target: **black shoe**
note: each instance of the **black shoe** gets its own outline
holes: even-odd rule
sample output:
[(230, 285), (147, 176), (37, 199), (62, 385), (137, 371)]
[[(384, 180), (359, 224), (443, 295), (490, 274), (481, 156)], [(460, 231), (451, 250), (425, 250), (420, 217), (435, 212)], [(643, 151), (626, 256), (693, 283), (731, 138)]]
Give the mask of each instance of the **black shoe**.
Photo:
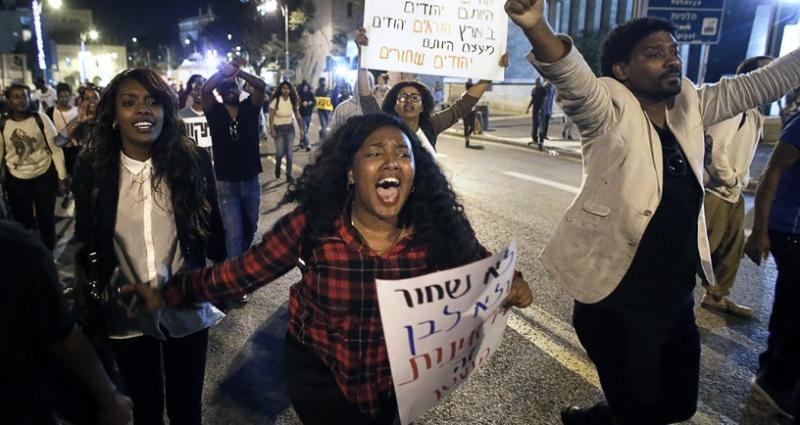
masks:
[(790, 419), (794, 419), (794, 414), (796, 407), (794, 404), (794, 391), (790, 390), (782, 390), (768, 383), (763, 377), (755, 376), (752, 381), (752, 389), (753, 393), (757, 394), (778, 412), (782, 415)]
[(286, 178), (287, 182), (290, 183), (294, 183), (295, 181), (294, 177), (290, 175), (287, 175)]
[(278, 163), (275, 168), (275, 177), (278, 178), (280, 177), (281, 173), (280, 165)]
[(589, 425), (591, 422), (591, 414), (584, 409), (582, 409), (577, 406), (570, 406), (561, 410), (560, 415), (561, 420), (563, 425), (580, 425), (584, 424)]
[(306, 152), (310, 152), (311, 150), (310, 146), (306, 146), (305, 149)]

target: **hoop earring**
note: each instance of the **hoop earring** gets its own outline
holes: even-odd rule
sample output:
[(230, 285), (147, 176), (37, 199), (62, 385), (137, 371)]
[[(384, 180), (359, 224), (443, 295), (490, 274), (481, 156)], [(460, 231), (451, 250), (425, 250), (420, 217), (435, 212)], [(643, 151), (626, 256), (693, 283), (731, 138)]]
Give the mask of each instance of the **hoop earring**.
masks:
[(118, 125), (117, 121), (113, 121), (112, 124), (112, 128), (113, 130), (117, 130)]

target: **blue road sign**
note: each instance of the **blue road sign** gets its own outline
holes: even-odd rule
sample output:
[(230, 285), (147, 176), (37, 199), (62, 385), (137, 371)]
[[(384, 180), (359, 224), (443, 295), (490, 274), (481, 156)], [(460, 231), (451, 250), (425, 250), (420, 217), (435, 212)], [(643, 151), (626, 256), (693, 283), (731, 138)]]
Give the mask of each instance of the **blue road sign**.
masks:
[(671, 21), (676, 28), (676, 38), (678, 42), (693, 44), (718, 44), (720, 36), (724, 12), (725, 0), (649, 0), (647, 3), (646, 16)]

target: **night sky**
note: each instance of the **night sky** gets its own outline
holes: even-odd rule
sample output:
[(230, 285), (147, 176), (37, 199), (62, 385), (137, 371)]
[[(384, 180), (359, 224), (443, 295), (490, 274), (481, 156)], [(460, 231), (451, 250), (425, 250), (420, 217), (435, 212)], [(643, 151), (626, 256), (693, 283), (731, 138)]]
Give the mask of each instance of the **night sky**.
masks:
[(207, 0), (124, 0), (120, 1), (98, 0), (64, 0), (65, 7), (80, 8), (92, 9), (95, 23), (104, 38), (111, 39), (121, 42), (133, 36), (140, 36), (159, 28), (170, 28), (171, 32), (177, 33), (177, 24), (179, 19), (197, 15), (198, 7), (206, 8)]

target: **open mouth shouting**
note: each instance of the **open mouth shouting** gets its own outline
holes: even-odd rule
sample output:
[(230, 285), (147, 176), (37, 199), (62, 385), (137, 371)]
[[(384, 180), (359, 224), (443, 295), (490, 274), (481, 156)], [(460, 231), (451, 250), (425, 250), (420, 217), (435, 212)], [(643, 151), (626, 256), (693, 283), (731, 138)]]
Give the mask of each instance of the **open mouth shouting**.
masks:
[(388, 205), (394, 205), (399, 201), (400, 193), (400, 179), (393, 177), (387, 177), (378, 181), (376, 188), (378, 197), (381, 202)]

